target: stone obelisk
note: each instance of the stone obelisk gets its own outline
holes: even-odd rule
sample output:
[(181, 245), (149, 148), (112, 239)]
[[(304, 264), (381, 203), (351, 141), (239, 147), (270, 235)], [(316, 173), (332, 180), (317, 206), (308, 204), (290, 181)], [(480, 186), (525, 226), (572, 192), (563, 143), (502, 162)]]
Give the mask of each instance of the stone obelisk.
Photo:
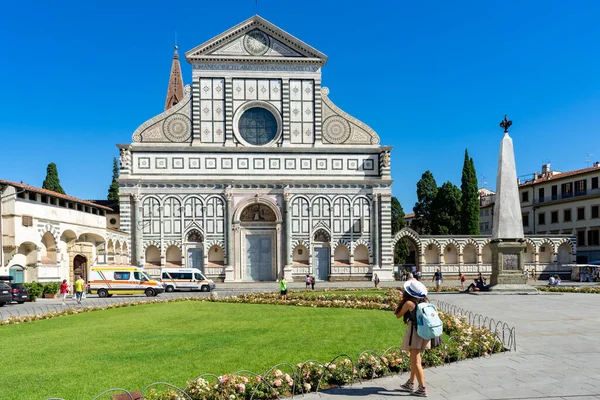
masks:
[(494, 208), (492, 241), (491, 245), (492, 257), (492, 272), (490, 282), (493, 292), (504, 291), (527, 291), (536, 289), (526, 284), (526, 279), (523, 273), (524, 261), (523, 254), (525, 247), (525, 242), (522, 223), (522, 219), (512, 137), (508, 133), (508, 128), (513, 124), (506, 116), (500, 125), (504, 130), (504, 136), (501, 142), (497, 176), (496, 197)]

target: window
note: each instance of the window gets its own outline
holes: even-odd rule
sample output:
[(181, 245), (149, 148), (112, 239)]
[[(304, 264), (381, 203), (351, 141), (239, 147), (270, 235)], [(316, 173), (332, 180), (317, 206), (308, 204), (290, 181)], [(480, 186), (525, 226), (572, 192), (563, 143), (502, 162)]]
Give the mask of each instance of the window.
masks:
[(29, 200), (36, 201), (37, 199), (36, 193), (30, 192), (29, 193)]
[(558, 189), (557, 185), (553, 185), (551, 188), (551, 199), (553, 200), (557, 200), (558, 198)]
[(591, 207), (591, 218), (599, 218), (599, 206), (596, 205)]
[(272, 141), (276, 136), (278, 129), (277, 121), (272, 113), (267, 109), (260, 107), (254, 107), (245, 111), (240, 118), (238, 127), (240, 134), (245, 141), (253, 145), (263, 145)]
[(552, 211), (551, 214), (551, 223), (558, 223), (558, 211)]
[(194, 279), (197, 280), (207, 280), (199, 273), (195, 273), (194, 275)]
[(44, 203), (48, 203), (48, 197), (45, 195), (41, 195), (41, 202)]
[(572, 219), (571, 213), (571, 209), (565, 209), (563, 215), (563, 221), (566, 222), (570, 222)]
[(585, 246), (585, 231), (578, 231), (577, 234), (577, 245), (580, 246)]
[(192, 273), (180, 272), (163, 272), (162, 277), (163, 279), (184, 280), (192, 280)]
[(25, 197), (25, 192), (18, 192), (17, 195), (18, 198), (25, 199), (26, 195)]
[(529, 193), (528, 191), (524, 191), (523, 193), (522, 191), (522, 202), (528, 202), (529, 200)]
[(570, 182), (561, 185), (561, 193), (563, 198), (566, 198), (574, 196), (573, 195), (573, 184), (574, 183)]
[(130, 272), (124, 272), (120, 271), (114, 273), (114, 279), (117, 280), (129, 280), (130, 276)]
[(600, 230), (596, 229), (594, 230), (589, 230), (588, 233), (588, 246), (596, 246), (600, 245)]
[(539, 213), (538, 217), (539, 225), (544, 225), (546, 223), (545, 218), (545, 213)]
[(598, 177), (595, 177), (591, 178), (591, 189), (597, 189), (599, 187), (598, 183), (599, 179)]
[(33, 225), (33, 217), (31, 216), (22, 216), (22, 226), (28, 227), (32, 227)]
[(543, 203), (545, 201), (544, 194), (544, 188), (539, 188), (538, 191), (538, 199), (539, 203)]
[(584, 179), (585, 180), (580, 180), (575, 182), (575, 194), (576, 196), (581, 195), (585, 195), (586, 193), (586, 185), (587, 181)]
[(585, 208), (583, 207), (579, 207), (581, 208), (577, 208), (577, 220), (581, 220), (585, 219)]
[(523, 226), (525, 227), (529, 226), (529, 214), (523, 214), (522, 217), (523, 222)]
[(109, 222), (111, 225), (115, 225), (117, 222), (118, 221), (114, 218), (111, 218), (109, 221)]

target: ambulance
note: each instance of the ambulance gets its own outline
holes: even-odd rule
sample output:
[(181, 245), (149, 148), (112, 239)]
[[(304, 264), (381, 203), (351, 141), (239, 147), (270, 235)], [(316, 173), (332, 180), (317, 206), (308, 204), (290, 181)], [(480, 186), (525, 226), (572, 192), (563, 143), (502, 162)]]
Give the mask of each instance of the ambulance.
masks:
[(155, 296), (165, 290), (162, 283), (151, 279), (144, 271), (137, 267), (119, 267), (112, 266), (108, 267), (91, 267), (90, 277), (88, 281), (88, 286), (90, 293), (95, 294), (102, 298), (106, 297), (110, 297), (115, 294), (144, 294), (149, 297)]
[(215, 288), (215, 284), (213, 281), (206, 278), (198, 268), (161, 268), (161, 280), (167, 292), (186, 290), (192, 291), (193, 290), (199, 290), (205, 292), (209, 292)]

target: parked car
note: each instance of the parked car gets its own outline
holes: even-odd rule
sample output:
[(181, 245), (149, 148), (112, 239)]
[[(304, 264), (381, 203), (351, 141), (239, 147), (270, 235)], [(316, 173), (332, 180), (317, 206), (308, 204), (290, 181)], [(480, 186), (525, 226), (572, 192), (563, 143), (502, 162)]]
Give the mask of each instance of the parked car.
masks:
[(10, 283), (11, 289), (12, 301), (19, 303), (17, 304), (22, 304), (27, 301), (29, 300), (29, 295), (26, 287), (21, 283)]
[(5, 304), (10, 303), (12, 302), (11, 287), (7, 284), (3, 282), (0, 282), (0, 307), (4, 306)]

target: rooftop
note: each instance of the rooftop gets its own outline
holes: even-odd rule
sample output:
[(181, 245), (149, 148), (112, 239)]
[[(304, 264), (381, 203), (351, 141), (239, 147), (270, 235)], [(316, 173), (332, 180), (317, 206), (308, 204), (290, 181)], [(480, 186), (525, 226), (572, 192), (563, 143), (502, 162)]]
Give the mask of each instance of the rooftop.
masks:
[(595, 163), (594, 166), (582, 169), (564, 172), (552, 171), (547, 171), (540, 174), (535, 173), (535, 179), (525, 182), (518, 186), (521, 187), (529, 186), (548, 181), (561, 179), (588, 173), (596, 171), (600, 171), (600, 163)]
[(66, 200), (73, 202), (82, 204), (102, 209), (109, 211), (113, 211), (113, 209), (109, 207), (103, 205), (88, 201), (80, 199), (70, 196), (49, 190), (32, 186), (30, 185), (0, 179), (0, 185), (12, 186), (16, 188), (22, 189), (33, 192)]

